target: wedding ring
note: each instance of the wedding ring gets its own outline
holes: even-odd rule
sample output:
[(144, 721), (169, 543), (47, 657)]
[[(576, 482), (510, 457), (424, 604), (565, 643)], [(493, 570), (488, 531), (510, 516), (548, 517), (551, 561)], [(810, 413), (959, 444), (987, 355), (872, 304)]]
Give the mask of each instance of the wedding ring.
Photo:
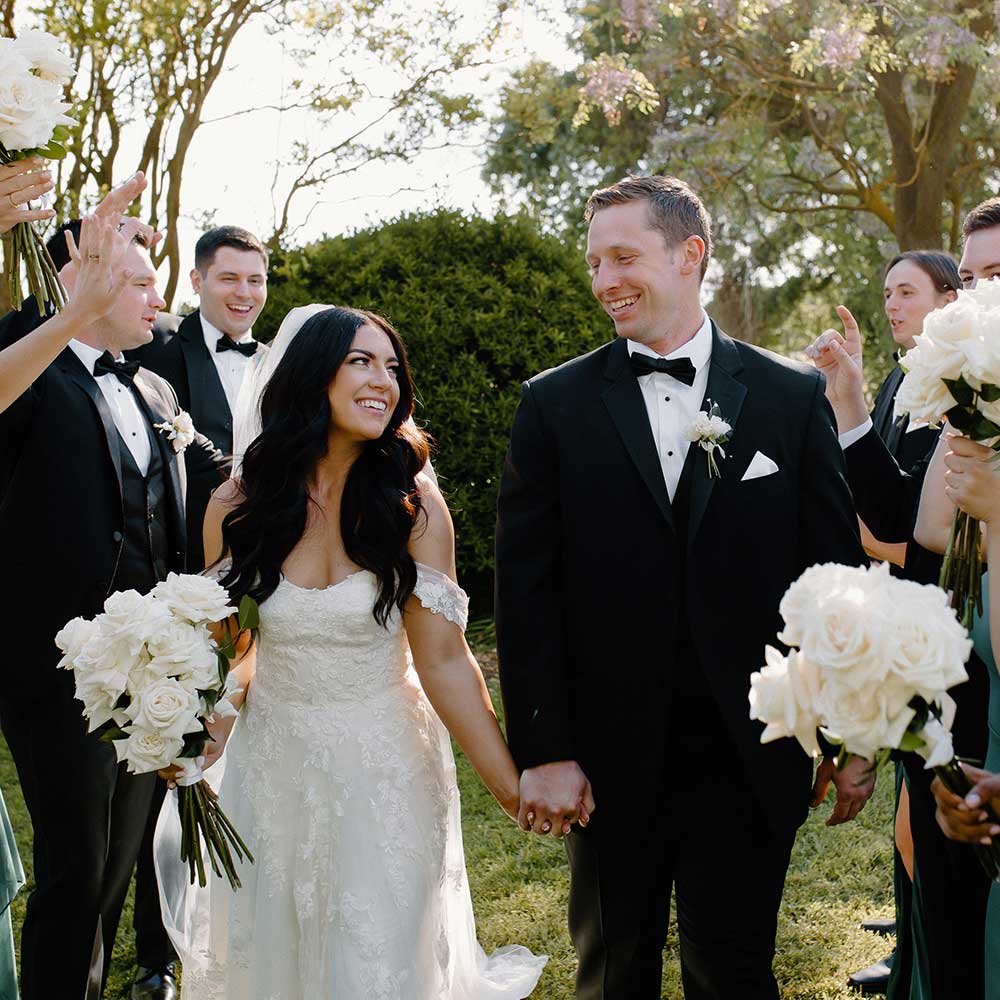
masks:
[(100, 260), (101, 258), (99, 254), (98, 255), (92, 254), (88, 254), (88, 259), (91, 260)]

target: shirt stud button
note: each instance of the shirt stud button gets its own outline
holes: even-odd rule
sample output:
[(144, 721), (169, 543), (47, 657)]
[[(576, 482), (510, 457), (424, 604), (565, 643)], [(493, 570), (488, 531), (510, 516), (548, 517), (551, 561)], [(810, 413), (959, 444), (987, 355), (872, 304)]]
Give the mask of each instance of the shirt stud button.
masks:
[(671, 399), (669, 396), (665, 396), (664, 398), (666, 402), (670, 402), (670, 398)]

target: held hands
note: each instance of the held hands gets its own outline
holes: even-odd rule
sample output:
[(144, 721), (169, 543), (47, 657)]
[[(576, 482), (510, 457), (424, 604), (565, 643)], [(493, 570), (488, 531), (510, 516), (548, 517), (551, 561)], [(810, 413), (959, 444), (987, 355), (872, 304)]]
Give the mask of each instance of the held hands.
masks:
[(988, 524), (993, 524), (1000, 520), (1000, 470), (997, 466), (997, 454), (991, 448), (956, 434), (949, 434), (947, 438), (950, 450), (945, 454), (944, 491), (949, 500), (971, 516)]
[(862, 343), (859, 327), (851, 312), (845, 306), (838, 306), (836, 310), (842, 322), (844, 331), (843, 337), (833, 329), (824, 331), (806, 350), (817, 368), (826, 377), (826, 395), (836, 415), (839, 432), (844, 433), (862, 424), (869, 417), (864, 397)]
[(990, 845), (996, 835), (1000, 835), (1000, 827), (990, 821), (986, 812), (979, 808), (984, 804), (990, 805), (995, 814), (1000, 808), (1000, 776), (963, 764), (962, 768), (974, 786), (964, 799), (952, 792), (937, 778), (930, 784), (937, 803), (937, 821), (943, 832), (951, 839), (965, 843)]
[(560, 838), (569, 832), (574, 821), (586, 826), (595, 808), (595, 804), (589, 780), (575, 761), (559, 761), (538, 766), (524, 771), (520, 783), (520, 804), (517, 821), (522, 830)]
[(35, 157), (0, 165), (0, 234), (5, 233), (20, 223), (48, 220), (56, 215), (52, 208), (30, 209), (29, 202), (44, 195), (53, 189), (54, 184), (50, 170), (43, 169), (44, 161), (40, 158)]
[(831, 780), (836, 788), (836, 800), (833, 811), (825, 823), (829, 827), (854, 820), (874, 792), (876, 773), (873, 763), (853, 755), (843, 769), (838, 770), (833, 758), (823, 758), (817, 770), (810, 804), (812, 808), (819, 806), (825, 799)]

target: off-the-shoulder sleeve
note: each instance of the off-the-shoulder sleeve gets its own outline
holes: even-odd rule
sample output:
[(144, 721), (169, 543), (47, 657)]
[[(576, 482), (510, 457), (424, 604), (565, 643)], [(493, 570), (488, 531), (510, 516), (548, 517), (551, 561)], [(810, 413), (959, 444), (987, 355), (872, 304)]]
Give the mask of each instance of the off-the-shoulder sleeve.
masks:
[(440, 614), (457, 625), (464, 631), (468, 622), (469, 599), (467, 595), (450, 577), (431, 567), (417, 562), (417, 579), (414, 594), (426, 608), (434, 613)]

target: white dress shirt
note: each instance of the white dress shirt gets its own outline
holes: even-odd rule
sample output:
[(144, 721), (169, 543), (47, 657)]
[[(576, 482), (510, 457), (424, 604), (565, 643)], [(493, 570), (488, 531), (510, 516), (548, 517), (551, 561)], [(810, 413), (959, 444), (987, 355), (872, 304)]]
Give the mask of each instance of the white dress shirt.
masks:
[(845, 450), (866, 435), (874, 426), (871, 418), (869, 417), (861, 424), (856, 427), (838, 435), (839, 442), (843, 450)]
[[(700, 409), (707, 387), (712, 346), (711, 323), (707, 315), (703, 312), (703, 322), (694, 337), (667, 356), (670, 360), (688, 357), (695, 369), (694, 383), (690, 386), (665, 373), (655, 372), (638, 377), (637, 381), (642, 392), (667, 491), (672, 501), (679, 482), (690, 443), (685, 432)], [(645, 345), (629, 340), (627, 344), (630, 355), (637, 352), (656, 358), (661, 356)]]
[[(116, 427), (129, 449), (141, 474), (145, 476), (148, 471), (151, 455), (147, 421), (132, 391), (124, 385), (111, 373), (95, 376), (95, 380), (107, 403)], [(104, 352), (72, 338), (68, 344), (92, 376), (97, 361)], [(124, 358), (120, 356), (114, 360), (120, 361)]]
[[(220, 352), (216, 350), (218, 340), (226, 335), (216, 328), (200, 314), (205, 345), (214, 363), (224, 390), (231, 414), (235, 412), (236, 404), (244, 377), (254, 362), (255, 356), (245, 357), (237, 351), (229, 350)], [(253, 342), (252, 331), (249, 331), (236, 342), (241, 344)]]

